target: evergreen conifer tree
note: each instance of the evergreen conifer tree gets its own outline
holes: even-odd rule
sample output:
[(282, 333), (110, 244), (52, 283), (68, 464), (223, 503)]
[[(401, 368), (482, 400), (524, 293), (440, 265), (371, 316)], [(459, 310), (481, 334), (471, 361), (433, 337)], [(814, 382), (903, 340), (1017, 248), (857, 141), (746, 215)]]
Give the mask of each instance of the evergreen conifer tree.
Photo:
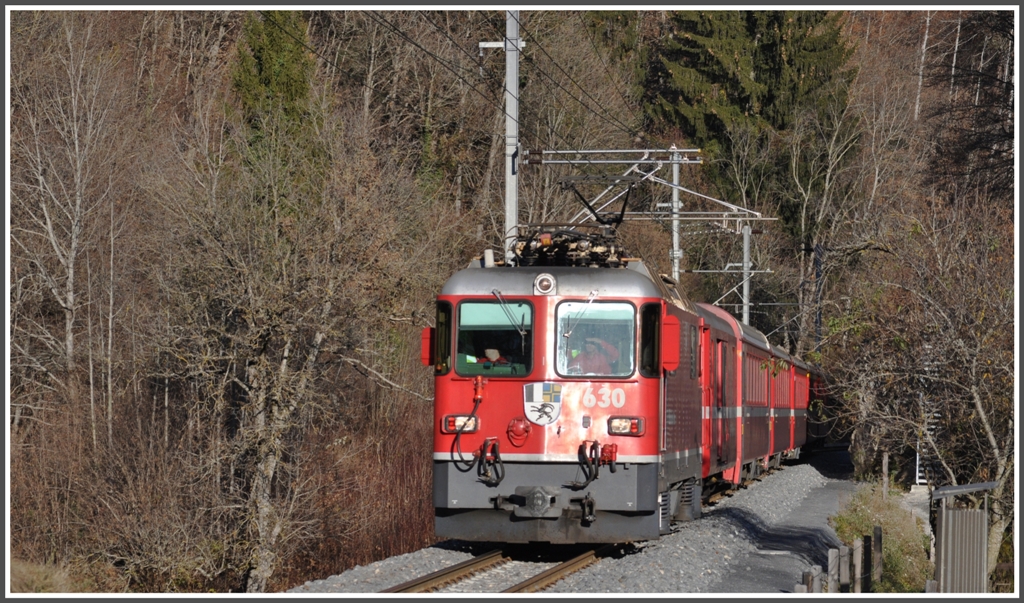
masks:
[(841, 42), (839, 15), (821, 11), (679, 11), (670, 14), (666, 26), (667, 34), (657, 54), (653, 57), (648, 78), (648, 111), (653, 117), (678, 126), (700, 146), (722, 140), (727, 129), (744, 121), (753, 126), (783, 130), (789, 125), (795, 112), (817, 104), (819, 93), (835, 82), (849, 82), (853, 74), (843, 68), (852, 51)]
[(318, 119), (311, 107), (310, 85), (315, 65), (308, 42), (304, 17), (297, 11), (262, 11), (248, 16), (244, 24), (236, 63), (232, 72), (232, 82), (244, 126), (248, 129), (246, 146), (238, 149), (240, 157), (249, 169), (271, 174), (287, 174), (285, 178), (271, 177), (263, 199), (278, 217), (292, 214), (304, 204), (318, 198), (322, 180), (324, 151), (318, 140)]
[(300, 13), (293, 11), (265, 11), (250, 14), (245, 21), (238, 59), (233, 74), (233, 87), (239, 98), (244, 117), (250, 126), (257, 127), (260, 118), (272, 112), (281, 112), (294, 127), (308, 114), (309, 82), (314, 66), (307, 47), (305, 24)]

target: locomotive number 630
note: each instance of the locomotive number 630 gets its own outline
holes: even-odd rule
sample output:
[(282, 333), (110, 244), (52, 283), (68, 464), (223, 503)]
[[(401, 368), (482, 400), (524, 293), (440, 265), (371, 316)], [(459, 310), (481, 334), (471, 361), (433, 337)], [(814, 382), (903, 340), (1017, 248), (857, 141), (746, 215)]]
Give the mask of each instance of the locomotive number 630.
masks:
[(597, 389), (596, 396), (592, 385), (587, 385), (582, 394), (582, 404), (587, 408), (593, 408), (595, 405), (601, 408), (607, 408), (610, 406), (617, 408), (621, 408), (625, 405), (626, 399), (626, 394), (624, 389), (620, 387), (612, 388), (606, 384)]

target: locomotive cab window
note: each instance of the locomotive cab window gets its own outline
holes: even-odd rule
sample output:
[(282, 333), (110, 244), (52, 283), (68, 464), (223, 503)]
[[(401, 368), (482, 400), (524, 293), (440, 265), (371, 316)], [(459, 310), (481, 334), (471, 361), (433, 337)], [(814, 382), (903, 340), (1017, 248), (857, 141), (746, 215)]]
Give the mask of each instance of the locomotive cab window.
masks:
[(445, 302), (439, 302), (437, 306), (435, 336), (433, 353), (435, 360), (435, 374), (440, 375), (448, 372), (451, 365), (451, 315), (452, 311), (450, 303)]
[(641, 353), (640, 364), (641, 374), (648, 377), (657, 377), (660, 373), (660, 366), (659, 357), (661, 304), (646, 304), (641, 309), (641, 323), (640, 346)]
[(456, 373), (465, 376), (524, 376), (530, 373), (532, 366), (532, 347), (533, 309), (527, 302), (513, 300), (502, 301), (466, 301), (458, 305), (457, 330)]
[(557, 332), (556, 337), (556, 371), (562, 375), (591, 375), (613, 377), (627, 377), (633, 374), (635, 367), (635, 342), (636, 308), (631, 304), (623, 302), (604, 302), (570, 301), (558, 305), (556, 311)]

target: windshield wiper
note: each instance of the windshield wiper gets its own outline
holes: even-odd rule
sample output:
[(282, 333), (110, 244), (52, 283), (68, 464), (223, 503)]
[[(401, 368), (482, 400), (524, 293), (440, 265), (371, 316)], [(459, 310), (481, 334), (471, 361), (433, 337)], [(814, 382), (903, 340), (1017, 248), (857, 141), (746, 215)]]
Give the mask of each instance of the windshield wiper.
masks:
[(527, 332), (525, 328), (525, 313), (523, 314), (521, 322), (517, 325), (513, 314), (509, 308), (507, 303), (499, 290), (493, 288), (492, 293), (498, 300), (504, 313), (509, 320), (513, 327), (517, 330), (521, 337), (521, 353), (525, 355), (525, 339)]
[(569, 329), (563, 334), (563, 337), (569, 338), (575, 328), (579, 323), (589, 306), (596, 297), (599, 291), (595, 290), (592, 290), (588, 296), (586, 303), (575, 318), (575, 322), (571, 324)]

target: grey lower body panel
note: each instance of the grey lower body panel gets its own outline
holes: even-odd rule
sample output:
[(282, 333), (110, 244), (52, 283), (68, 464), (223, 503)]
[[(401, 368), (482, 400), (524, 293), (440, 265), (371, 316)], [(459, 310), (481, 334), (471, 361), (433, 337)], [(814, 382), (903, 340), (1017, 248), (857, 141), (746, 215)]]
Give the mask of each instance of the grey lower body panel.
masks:
[(519, 543), (542, 542), (557, 544), (582, 543), (613, 543), (657, 539), (660, 533), (660, 515), (655, 512), (640, 514), (624, 514), (597, 510), (593, 522), (584, 522), (581, 510), (566, 509), (558, 518), (536, 518), (518, 517), (505, 510), (479, 510), (457, 511), (438, 509), (435, 513), (435, 533), (436, 537), (476, 541)]
[(622, 542), (658, 538), (661, 521), (659, 513), (659, 467), (656, 463), (617, 465), (614, 474), (607, 465), (600, 468), (597, 478), (584, 485), (579, 465), (567, 463), (504, 463), (504, 479), (496, 486), (485, 484), (474, 469), (463, 471), (454, 463), (435, 460), (433, 498), (435, 510), (435, 535), (442, 538), (455, 538), (475, 541), (577, 543)]
[[(691, 479), (700, 479), (702, 471), (702, 464), (701, 447), (688, 450), (662, 453), (663, 463), (662, 467), (664, 484), (668, 486)], [(666, 490), (665, 486), (661, 490)]]

